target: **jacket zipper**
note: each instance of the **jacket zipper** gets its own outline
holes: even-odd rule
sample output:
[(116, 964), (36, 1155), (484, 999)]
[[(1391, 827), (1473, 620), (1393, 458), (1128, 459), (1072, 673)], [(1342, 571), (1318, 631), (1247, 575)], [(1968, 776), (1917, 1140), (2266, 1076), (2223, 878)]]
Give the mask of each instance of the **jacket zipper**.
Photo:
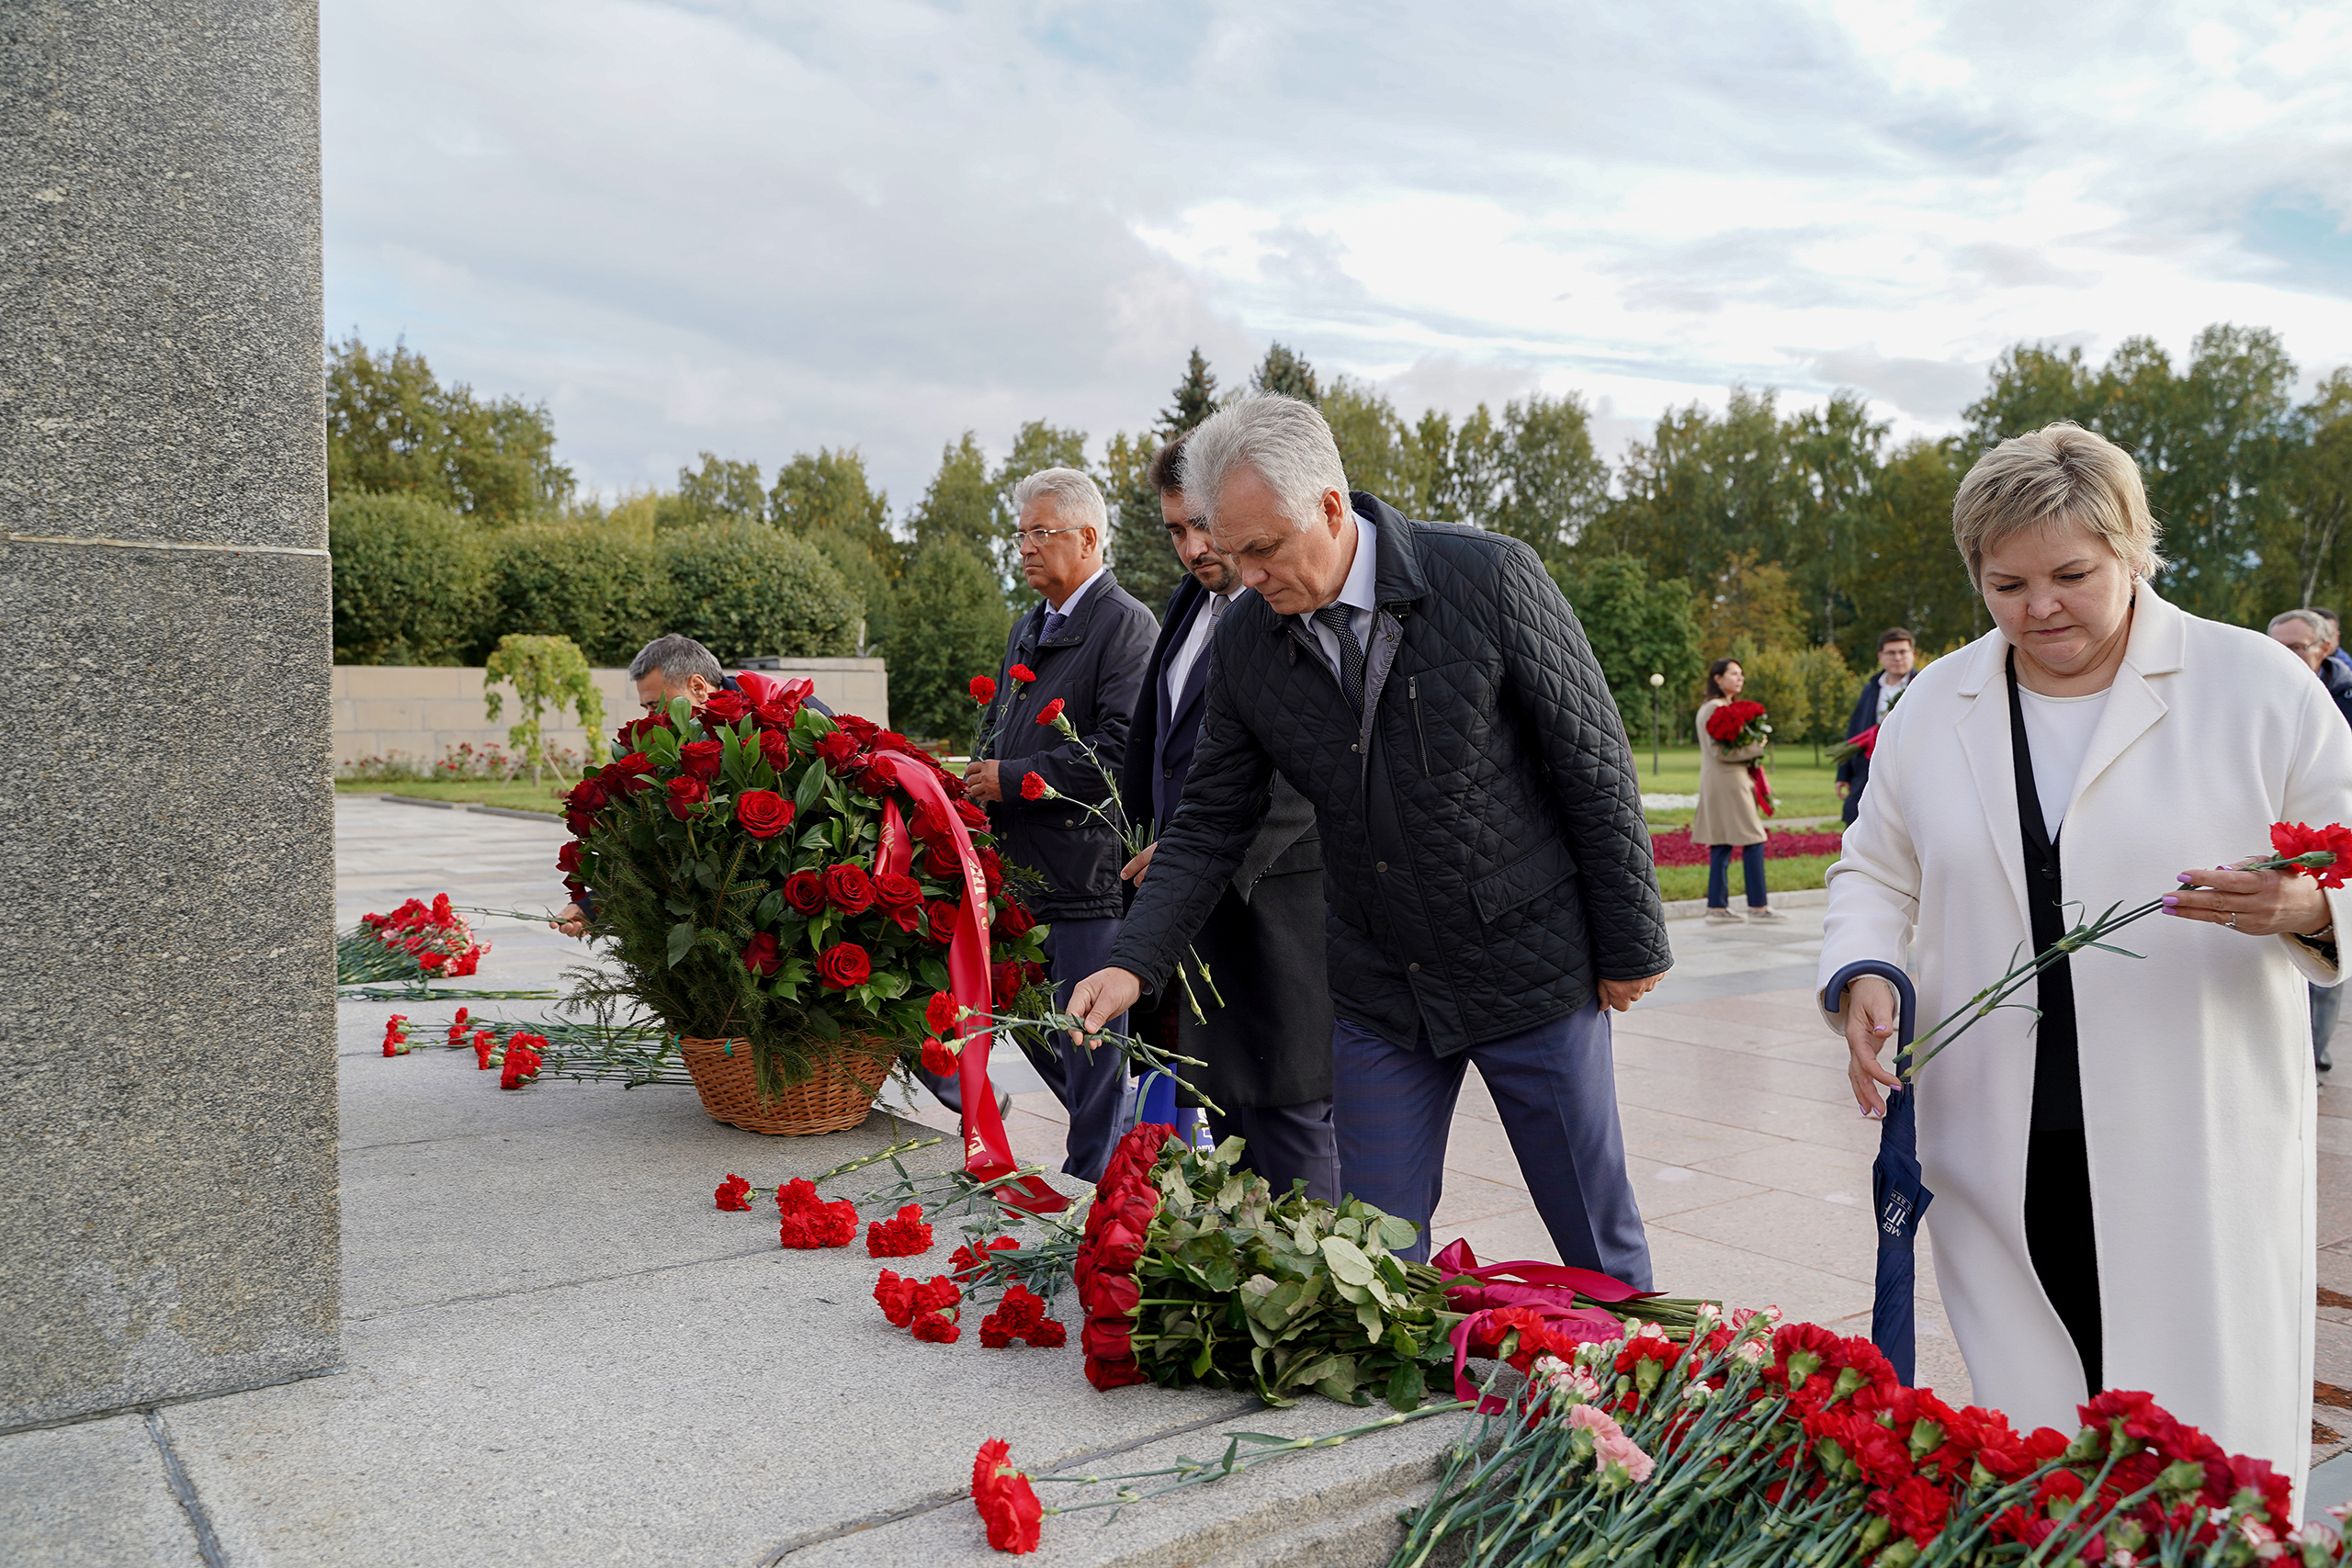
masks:
[(1418, 700), (1418, 676), (1408, 676), (1408, 703), (1412, 709), (1424, 778), (1431, 777), (1427, 750), (1425, 729)]

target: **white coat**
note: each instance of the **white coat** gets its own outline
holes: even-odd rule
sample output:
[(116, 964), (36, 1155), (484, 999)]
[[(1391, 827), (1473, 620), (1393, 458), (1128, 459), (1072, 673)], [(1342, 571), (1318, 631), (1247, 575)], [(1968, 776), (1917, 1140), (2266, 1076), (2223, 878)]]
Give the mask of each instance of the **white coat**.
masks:
[[(2136, 958), (2089, 950), (2071, 959), (2108, 1387), (2141, 1391), (2231, 1450), (2268, 1460), (2301, 1491), (2308, 1468), (2315, 1307), (2316, 1094), (2304, 979), (2334, 986), (2341, 973), (2290, 937), (2257, 939), (2157, 913), (2118, 935)], [(2142, 584), (2127, 649), (2064, 814), (2060, 846), (2064, 898), (2093, 914), (2174, 891), (2177, 872), (2268, 853), (2273, 821), (2352, 822), (2352, 733), (2308, 668), (2268, 637), (2185, 615)], [(1917, 987), (1920, 1032), (2031, 953), (2001, 634), (1997, 630), (1924, 669), (1880, 733), (1869, 790), (1829, 876), (1821, 981), (1861, 957), (1905, 962)], [(2071, 1435), (2086, 1389), (2077, 1353), (2030, 1266), (2022, 1206), (2034, 1066), (2031, 1012), (2013, 1008), (1989, 1015), (1920, 1074), (1918, 1124), (1937, 1280), (1979, 1403)], [(2352, 888), (2329, 894), (2337, 931), (2352, 937)]]

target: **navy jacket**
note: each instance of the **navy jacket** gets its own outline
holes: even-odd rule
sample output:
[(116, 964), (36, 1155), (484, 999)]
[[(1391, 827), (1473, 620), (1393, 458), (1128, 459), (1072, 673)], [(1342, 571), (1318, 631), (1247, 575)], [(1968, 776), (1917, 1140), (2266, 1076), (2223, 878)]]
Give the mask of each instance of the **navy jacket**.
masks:
[[(1117, 874), (1128, 855), (1117, 834), (1075, 803), (1108, 801), (1126, 753), (1128, 737), (1158, 627), (1149, 611), (1124, 591), (1106, 570), (1051, 641), (1042, 638), (1046, 604), (1039, 600), (1012, 627), (996, 694), (984, 717), (989, 738), (983, 755), (999, 760), (1002, 800), (988, 807), (1001, 850), (1010, 862), (1036, 870), (1046, 885), (1034, 909), (1043, 920), (1118, 918), (1124, 903)], [(1073, 728), (1093, 749), (1111, 776), (1107, 781), (1075, 743), (1036, 718), (1057, 697)], [(1023, 781), (1034, 773), (1067, 799), (1029, 801), (1022, 796)], [(1011, 679), (1012, 665), (1024, 664), (1036, 678), (1028, 683)]]
[[(1849, 825), (1856, 820), (1860, 799), (1869, 777), (1870, 757), (1858, 752), (1839, 761), (1835, 778), (1849, 786), (1842, 808), (1843, 820)], [(1877, 722), (1875, 700), (1881, 674), (1872, 674), (1863, 684), (1847, 727), (1846, 738), (1851, 739)]]

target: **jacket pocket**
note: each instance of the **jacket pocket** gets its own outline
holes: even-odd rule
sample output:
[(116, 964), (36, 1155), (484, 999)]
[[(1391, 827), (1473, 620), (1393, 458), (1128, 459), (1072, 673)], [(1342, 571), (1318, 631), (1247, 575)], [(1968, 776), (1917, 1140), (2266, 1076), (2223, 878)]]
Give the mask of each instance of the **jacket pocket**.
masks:
[(1408, 695), (1418, 743), (1421, 770), (1425, 779), (1431, 776), (1423, 716), (1418, 699), (1418, 675), (1410, 675), (1408, 681)]
[(1577, 874), (1577, 868), (1566, 844), (1553, 839), (1514, 863), (1471, 883), (1470, 891), (1483, 924), (1492, 924), (1510, 912)]

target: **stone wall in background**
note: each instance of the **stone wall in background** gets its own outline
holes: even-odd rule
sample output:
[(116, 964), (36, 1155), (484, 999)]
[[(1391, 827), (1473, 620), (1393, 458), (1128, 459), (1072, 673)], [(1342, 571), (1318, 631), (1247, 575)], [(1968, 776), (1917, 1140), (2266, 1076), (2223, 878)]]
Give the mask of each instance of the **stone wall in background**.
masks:
[(0, 660), (8, 672), (8, 743), (0, 752), (0, 836), (10, 859), (0, 912), (0, 1429), (285, 1380), (332, 1368), (341, 1358), (329, 679), (331, 631), (324, 478), (316, 8), (307, 0), (20, 0), (0, 34), (0, 184), (8, 209), (0, 288)]
[[(485, 718), (484, 671), (479, 667), (336, 665), (332, 679), (334, 757), (339, 770), (367, 758), (392, 759), (397, 754), (427, 768), (460, 744), (506, 749), (508, 728), (520, 719), (511, 687), (500, 687), (503, 709), (497, 722)], [(792, 661), (760, 673), (781, 682), (807, 677), (814, 682), (815, 695), (837, 712), (854, 713), (888, 727), (888, 681), (884, 660), (870, 658), (814, 658)], [(640, 711), (626, 670), (593, 671), (605, 706), (605, 735)], [(543, 730), (550, 744), (580, 753), (586, 736), (566, 713), (561, 728), (542, 718)]]

